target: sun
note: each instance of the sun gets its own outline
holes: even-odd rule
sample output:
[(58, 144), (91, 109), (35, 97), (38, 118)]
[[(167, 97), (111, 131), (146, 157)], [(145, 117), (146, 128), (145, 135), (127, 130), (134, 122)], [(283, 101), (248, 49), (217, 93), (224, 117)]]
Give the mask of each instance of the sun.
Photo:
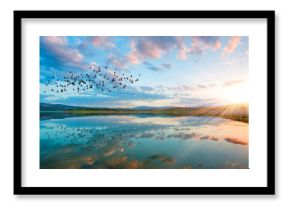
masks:
[(235, 85), (225, 88), (224, 94), (223, 99), (224, 97), (225, 102), (230, 104), (233, 103), (244, 103), (248, 102), (249, 98), (248, 96), (249, 92), (248, 87), (246, 83), (240, 83), (236, 85)]

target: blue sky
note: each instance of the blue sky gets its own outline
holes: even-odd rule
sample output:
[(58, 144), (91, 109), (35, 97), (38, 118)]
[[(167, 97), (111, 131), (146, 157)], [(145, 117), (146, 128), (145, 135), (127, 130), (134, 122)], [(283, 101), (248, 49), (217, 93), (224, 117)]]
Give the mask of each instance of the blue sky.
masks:
[[(248, 101), (248, 46), (248, 37), (244, 36), (41, 36), (40, 41), (40, 101), (48, 103), (60, 103), (70, 105), (77, 105), (97, 107), (125, 107), (148, 106), (200, 106), (228, 104)], [(60, 92), (56, 93), (57, 88), (53, 85), (46, 86), (47, 82), (54, 76), (60, 80), (70, 72), (76, 75), (92, 72), (90, 65), (103, 67), (107, 66), (112, 70), (117, 68), (116, 72), (129, 76), (139, 80), (133, 84), (128, 84), (126, 89), (118, 88), (114, 89), (110, 92), (101, 92), (97, 89), (80, 92), (76, 92), (71, 89), (64, 93)]]

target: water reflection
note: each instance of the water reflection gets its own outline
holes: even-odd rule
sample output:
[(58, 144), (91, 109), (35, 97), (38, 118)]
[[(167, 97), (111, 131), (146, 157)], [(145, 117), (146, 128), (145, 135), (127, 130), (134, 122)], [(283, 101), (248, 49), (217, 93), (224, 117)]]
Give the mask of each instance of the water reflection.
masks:
[(120, 116), (98, 116), (76, 117), (56, 119), (45, 119), (40, 122), (40, 168), (51, 168), (55, 169), (72, 168), (79, 169), (83, 168), (98, 169), (96, 168), (108, 169), (170, 169), (174, 168), (197, 169), (207, 169), (226, 168), (235, 169), (248, 168), (248, 124), (220, 118), (204, 117), (173, 117), (140, 115)]

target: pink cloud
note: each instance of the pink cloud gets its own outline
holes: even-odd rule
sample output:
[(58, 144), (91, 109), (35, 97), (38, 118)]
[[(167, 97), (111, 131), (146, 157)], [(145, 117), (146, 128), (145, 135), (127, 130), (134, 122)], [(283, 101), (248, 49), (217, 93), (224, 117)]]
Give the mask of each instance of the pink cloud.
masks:
[(53, 47), (52, 50), (56, 55), (64, 60), (68, 60), (66, 61), (74, 63), (78, 63), (82, 62), (83, 58), (82, 54), (76, 49), (72, 49), (57, 47)]
[(133, 64), (137, 64), (147, 58), (151, 58), (154, 59), (159, 58), (168, 53), (169, 51), (170, 50), (176, 46), (176, 38), (174, 37), (161, 36), (163, 37), (156, 36), (153, 36), (149, 37), (136, 37), (132, 39), (131, 46), (131, 51), (127, 56), (128, 61)]
[(184, 38), (182, 37), (177, 37), (177, 41), (178, 55), (177, 54), (178, 59), (183, 60), (187, 60), (188, 56), (187, 57), (188, 49), (185, 44), (184, 42)]
[(139, 64), (149, 59), (157, 59), (163, 56), (168, 54), (172, 49), (177, 49), (177, 58), (180, 60), (188, 60), (188, 55), (193, 54), (200, 54), (209, 49), (215, 51), (221, 48), (221, 42), (219, 37), (213, 36), (203, 36), (191, 37), (191, 45), (187, 46), (185, 42), (186, 38), (181, 36), (173, 37), (175, 36), (152, 36), (148, 37), (132, 37), (130, 46), (131, 50), (126, 56), (127, 63), (135, 64)]
[(192, 53), (197, 54), (201, 54), (205, 51), (209, 49), (215, 51), (221, 48), (221, 43), (218, 37), (212, 36), (194, 36), (196, 37), (192, 37), (191, 42), (191, 47), (189, 52)]
[(93, 37), (92, 42), (95, 47), (111, 48), (114, 48), (115, 46), (115, 44), (111, 42), (111, 39), (109, 37), (105, 36), (95, 36), (97, 37)]
[(66, 38), (61, 36), (47, 36), (46, 38), (45, 36), (46, 41), (51, 44), (60, 45), (66, 45), (67, 43)]
[(155, 41), (149, 38), (141, 38), (140, 40), (132, 44), (133, 46), (133, 48), (132, 48), (139, 57), (144, 58), (148, 57), (151, 58), (159, 58), (162, 54), (166, 52), (164, 47), (163, 49), (156, 41)]
[(130, 52), (127, 56), (128, 61), (132, 64), (138, 64), (139, 62), (138, 56), (136, 52)]
[(187, 50), (184, 48), (183, 48), (179, 50), (178, 53), (178, 59), (183, 60), (187, 60), (188, 56), (187, 58)]
[(204, 49), (205, 51), (205, 48), (201, 41), (200, 42), (199, 37), (192, 37), (191, 41), (192, 39), (191, 46), (191, 50), (189, 50), (193, 53), (197, 54), (201, 54)]
[(216, 41), (214, 45), (214, 50), (217, 50), (221, 48), (221, 42), (220, 41)]
[(139, 60), (140, 60), (139, 58), (139, 54), (136, 47), (136, 41), (132, 41), (134, 42), (131, 42), (131, 51), (128, 55), (127, 53), (127, 58), (130, 63), (132, 64), (136, 64), (140, 63)]
[(229, 41), (227, 46), (224, 48), (224, 52), (227, 53), (231, 53), (235, 50), (238, 45), (240, 41), (240, 37), (238, 36), (234, 36), (232, 37), (231, 37)]
[(52, 56), (54, 56), (57, 60), (62, 62), (64, 65), (69, 66), (80, 67), (83, 60), (83, 56), (79, 51), (78, 49), (74, 49), (67, 46), (67, 42), (65, 37), (51, 36), (46, 36), (48, 37), (44, 37), (42, 42), (44, 43), (46, 49), (48, 49)]
[(127, 60), (123, 58), (119, 57), (116, 56), (111, 54), (111, 55), (108, 56), (107, 63), (119, 68), (125, 68), (127, 64)]

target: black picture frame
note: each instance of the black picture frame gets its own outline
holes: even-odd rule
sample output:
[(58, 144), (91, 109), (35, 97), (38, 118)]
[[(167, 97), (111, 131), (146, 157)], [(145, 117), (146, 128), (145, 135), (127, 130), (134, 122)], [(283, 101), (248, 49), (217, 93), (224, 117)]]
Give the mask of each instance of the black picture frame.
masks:
[[(40, 194), (45, 195), (49, 194), (60, 195), (69, 195), (73, 194), (86, 195), (91, 194), (106, 195), (110, 194), (119, 195), (123, 194), (138, 195), (193, 195), (191, 194), (202, 195), (208, 194), (215, 195), (223, 194), (230, 195), (271, 195), (275, 194), (275, 11), (14, 11), (14, 194), (19, 195)], [(32, 19), (35, 18), (39, 19), (56, 18), (141, 18), (198, 18), (225, 19), (229, 18), (234, 19), (267, 19), (267, 126), (267, 187), (26, 187), (22, 186), (22, 162), (21, 158), (22, 152), (21, 146), (22, 142), (22, 135), (21, 131), (22, 125), (21, 119), (22, 115), (21, 103), (22, 91), (21, 78), (22, 74), (21, 61), (22, 63), (21, 44), (22, 35), (21, 33), (22, 19)]]

